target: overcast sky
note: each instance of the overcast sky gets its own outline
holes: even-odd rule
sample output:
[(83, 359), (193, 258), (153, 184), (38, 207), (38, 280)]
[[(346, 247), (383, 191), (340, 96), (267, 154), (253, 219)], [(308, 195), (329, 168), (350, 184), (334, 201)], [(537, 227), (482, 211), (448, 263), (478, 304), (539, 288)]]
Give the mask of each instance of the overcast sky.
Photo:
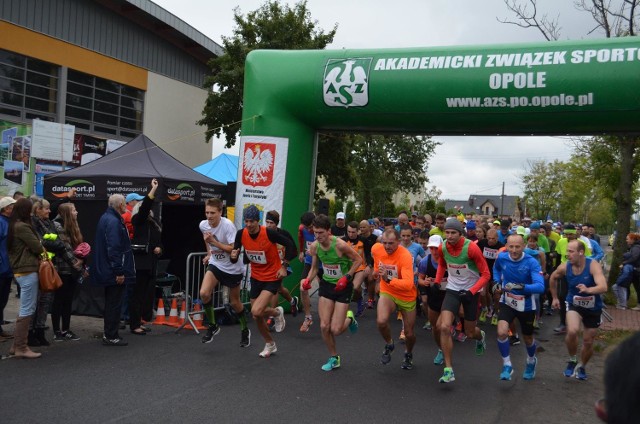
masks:
[[(499, 23), (497, 18), (513, 18), (502, 0), (400, 0), (395, 2), (387, 0), (308, 0), (307, 4), (313, 19), (318, 21), (320, 28), (329, 31), (337, 22), (338, 30), (330, 49), (428, 47), (452, 45), (476, 45), (521, 42), (540, 42), (544, 40), (538, 31)], [(442, 192), (442, 198), (461, 200), (472, 194), (498, 195), (505, 182), (505, 195), (517, 195), (523, 193), (519, 181), (526, 168), (527, 160), (565, 160), (571, 155), (571, 143), (562, 137), (433, 137), (442, 143), (428, 167), (429, 186), (436, 185)], [(216, 42), (222, 45), (222, 36), (231, 36), (233, 28), (233, 9), (239, 5), (242, 14), (258, 9), (264, 0), (152, 0), (157, 4), (169, 11)], [(601, 33), (588, 34), (594, 24), (589, 14), (575, 10), (573, 0), (538, 0), (539, 16), (546, 13), (552, 18), (559, 17), (562, 39), (603, 38)], [(214, 140), (214, 156), (223, 151), (223, 142)], [(280, 1), (293, 6), (297, 1)], [(237, 154), (237, 146), (230, 153)], [(457, 172), (450, 172), (453, 164)]]

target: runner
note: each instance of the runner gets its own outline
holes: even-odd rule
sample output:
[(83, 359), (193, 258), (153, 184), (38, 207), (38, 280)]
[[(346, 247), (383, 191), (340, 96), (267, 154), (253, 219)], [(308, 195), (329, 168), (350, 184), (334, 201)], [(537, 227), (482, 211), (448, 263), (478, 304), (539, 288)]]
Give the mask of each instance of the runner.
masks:
[[(418, 267), (419, 290), (422, 297), (423, 304), (428, 305), (427, 316), (432, 328), (437, 328), (437, 322), (440, 316), (442, 304), (446, 291), (446, 282), (448, 274), (446, 272), (440, 284), (435, 284), (435, 279), (437, 272), (440, 253), (439, 249), (443, 242), (442, 238), (438, 235), (430, 236), (427, 245), (430, 253), (422, 259)], [(438, 351), (434, 361), (434, 365), (443, 365), (444, 358), (440, 342), (440, 334), (436, 331), (432, 331), (433, 337), (438, 347)]]
[[(424, 248), (420, 244), (413, 241), (413, 230), (410, 225), (406, 224), (400, 228), (401, 245), (407, 249), (412, 255), (414, 267), (413, 269), (414, 273), (414, 285), (418, 287), (418, 280), (417, 267), (420, 262), (426, 255)], [(398, 338), (401, 342), (405, 341), (404, 325)], [(401, 320), (400, 313), (397, 318)]]
[[(273, 296), (277, 295), (278, 289), (287, 273), (288, 262), (295, 257), (295, 245), (284, 235), (260, 225), (260, 212), (256, 206), (250, 205), (244, 210), (243, 215), (245, 228), (237, 231), (230, 257), (232, 263), (238, 262), (241, 247), (244, 247), (244, 261), (250, 263), (251, 269), (251, 289), (250, 294), (251, 312), (258, 328), (266, 343), (259, 356), (266, 358), (278, 351), (264, 319), (275, 315), (275, 328), (276, 332), (284, 331), (285, 325), (284, 312), (282, 307), (273, 308), (269, 306)], [(281, 261), (278, 252), (277, 244), (285, 245), (285, 258)]]
[(372, 254), (374, 262), (374, 278), (379, 281), (380, 296), (377, 307), (377, 326), (386, 344), (380, 361), (384, 366), (390, 362), (392, 353), (395, 347), (391, 334), (389, 323), (389, 318), (396, 310), (400, 311), (404, 324), (405, 338), (405, 354), (402, 369), (411, 370), (413, 366), (413, 357), (412, 350), (415, 344), (414, 326), (416, 315), (416, 289), (414, 284), (413, 259), (408, 250), (400, 245), (400, 234), (392, 228), (384, 231), (380, 243), (375, 244), (372, 248)]
[(435, 217), (435, 226), (431, 228), (429, 232), (430, 236), (435, 235), (440, 235), (443, 239), (444, 240), (445, 239), (444, 226), (446, 222), (446, 217), (447, 216), (442, 213), (438, 213)]
[[(291, 241), (295, 246), (295, 241), (288, 231), (279, 227), (278, 226), (280, 218), (280, 214), (274, 210), (266, 212), (265, 226), (282, 234), (291, 240)], [(279, 295), (289, 302), (290, 306), (290, 311), (293, 318), (297, 316), (299, 300), (297, 296), (292, 296), (289, 290), (283, 285), (281, 285), (278, 291)], [(267, 319), (267, 324), (270, 331), (273, 331), (276, 323), (272, 316)], [(285, 247), (281, 245), (278, 245), (278, 251), (281, 260), (284, 260)], [(275, 295), (271, 303), (271, 307), (275, 309), (278, 302), (278, 297)], [(292, 271), (290, 265), (287, 269), (287, 275), (290, 275)]]
[[(603, 304), (600, 294), (607, 292), (607, 283), (599, 263), (591, 258), (587, 258), (584, 244), (577, 240), (573, 240), (568, 243), (566, 250), (567, 261), (559, 266), (552, 275), (550, 281), (550, 288), (553, 298), (553, 308), (558, 309), (560, 305), (556, 286), (559, 279), (566, 278), (568, 286), (566, 298), (567, 311), (566, 316), (567, 333), (565, 340), (569, 355), (569, 360), (563, 375), (567, 377), (575, 376), (579, 380), (587, 380), (586, 366), (593, 353), (593, 343), (601, 322), (601, 315)], [(580, 356), (580, 364), (577, 360), (578, 338), (581, 322), (584, 328), (583, 335), (583, 343)]]
[[(303, 268), (301, 276), (301, 280), (307, 279), (307, 284), (300, 286), (300, 294), (302, 301), (303, 309), (305, 317), (299, 331), (302, 332), (308, 332), (310, 327), (313, 323), (313, 318), (311, 312), (311, 304), (309, 292), (312, 287), (313, 280), (308, 280), (307, 276), (310, 270), (312, 259), (309, 253), (309, 247), (316, 240), (312, 230), (312, 222), (316, 215), (312, 212), (305, 212), (300, 219), (300, 224), (298, 230), (298, 235), (299, 249), (298, 258), (303, 264)], [(322, 268), (318, 276), (321, 277)]]
[[(486, 239), (480, 240), (478, 245), (486, 262), (491, 275), (491, 279), (493, 282), (493, 277), (492, 275), (494, 263), (500, 251), (504, 246), (498, 239), (498, 230), (492, 228), (487, 231)], [(495, 299), (490, 290), (486, 290), (481, 296), (481, 303), (482, 307), (479, 319), (480, 322), (486, 322), (486, 318), (491, 318), (491, 324), (497, 327), (498, 321), (498, 316), (499, 302), (497, 296)]]
[(511, 323), (518, 319), (525, 343), (527, 354), (526, 366), (523, 376), (524, 380), (531, 380), (535, 377), (537, 361), (536, 353), (537, 345), (533, 336), (537, 306), (535, 300), (535, 295), (544, 292), (545, 287), (540, 264), (535, 258), (524, 252), (525, 247), (524, 238), (519, 235), (510, 235), (507, 239), (507, 252), (500, 253), (494, 264), (493, 277), (496, 284), (494, 291), (500, 295), (500, 301), (501, 305), (499, 313), (498, 332), (497, 342), (499, 351), (502, 357), (503, 367), (500, 376), (500, 380), (511, 380), (513, 369), (510, 356), (510, 347), (509, 330)]
[[(320, 214), (313, 221), (313, 229), (316, 240), (309, 248), (309, 252), (312, 258), (311, 268), (306, 280), (312, 280), (317, 276), (319, 263), (322, 263), (324, 273), (319, 282), (319, 298), (318, 309), (320, 320), (321, 334), (331, 356), (327, 362), (321, 367), (325, 372), (341, 367), (341, 357), (337, 354), (335, 337), (342, 334), (348, 327), (352, 334), (358, 330), (358, 324), (352, 311), (348, 310), (354, 288), (354, 275), (363, 263), (362, 257), (345, 241), (331, 234), (330, 230), (331, 226), (329, 219), (326, 215)], [(308, 281), (302, 280), (301, 285)]]
[(453, 342), (450, 335), (450, 328), (462, 304), (464, 311), (464, 326), (466, 337), (476, 339), (476, 355), (483, 355), (486, 349), (485, 332), (476, 327), (476, 320), (480, 291), (487, 286), (490, 278), (490, 272), (480, 250), (477, 245), (462, 236), (463, 230), (461, 223), (456, 219), (449, 219), (445, 224), (446, 243), (442, 244), (439, 249), (441, 254), (435, 281), (436, 284), (441, 284), (446, 270), (448, 273), (447, 288), (438, 324), (441, 347), (444, 355), (445, 365), (443, 376), (438, 380), (442, 383), (449, 383), (455, 381), (452, 365), (452, 358)]
[(362, 261), (361, 265), (356, 270), (352, 280), (353, 284), (353, 293), (352, 300), (357, 301), (357, 308), (356, 317), (359, 317), (364, 312), (364, 302), (362, 292), (362, 285), (367, 275), (365, 272), (366, 269), (364, 241), (358, 233), (358, 228), (359, 224), (355, 221), (352, 221), (347, 224), (347, 234), (341, 239), (344, 241), (361, 257)]
[(208, 321), (208, 327), (206, 333), (202, 338), (202, 343), (210, 343), (215, 335), (219, 333), (221, 329), (216, 323), (212, 299), (215, 288), (219, 283), (229, 288), (229, 296), (231, 307), (240, 321), (241, 333), (240, 347), (249, 347), (251, 333), (247, 326), (247, 322), (243, 305), (240, 299), (240, 285), (245, 268), (241, 262), (232, 263), (229, 255), (231, 251), (237, 230), (234, 224), (228, 219), (222, 216), (223, 204), (219, 198), (210, 198), (205, 202), (205, 215), (207, 219), (200, 222), (199, 228), (203, 235), (207, 254), (203, 260), (203, 264), (207, 264), (207, 268), (200, 287), (200, 295)]
[[(366, 287), (367, 294), (366, 307), (368, 309), (373, 309), (375, 303), (376, 287), (376, 283), (373, 277), (373, 259), (371, 253), (372, 246), (377, 242), (378, 238), (372, 231), (366, 220), (364, 220), (359, 223), (360, 236), (364, 244), (364, 251), (366, 266), (364, 271), (365, 275)], [(360, 304), (357, 311), (360, 312)], [(357, 318), (362, 312), (360, 314), (356, 313)]]

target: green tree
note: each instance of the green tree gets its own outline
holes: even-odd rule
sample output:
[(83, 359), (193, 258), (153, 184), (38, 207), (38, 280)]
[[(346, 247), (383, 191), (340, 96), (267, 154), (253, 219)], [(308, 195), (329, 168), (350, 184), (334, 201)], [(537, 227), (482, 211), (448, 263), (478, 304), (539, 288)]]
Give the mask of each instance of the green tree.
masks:
[[(616, 219), (616, 229), (619, 234), (626, 234), (629, 230), (629, 224), (634, 205), (633, 188), (638, 180), (638, 156), (640, 156), (640, 138), (633, 135), (598, 137), (591, 139), (595, 143), (607, 142), (611, 152), (610, 161), (597, 163), (596, 168), (609, 167), (603, 179), (609, 192), (615, 193)], [(638, 8), (640, 0), (575, 0), (576, 8), (590, 14), (594, 21), (594, 27), (588, 33), (599, 32), (606, 38), (637, 35), (638, 24)], [(525, 2), (517, 0), (504, 0), (507, 7), (516, 17), (517, 21), (501, 20), (501, 22), (517, 25), (521, 27), (537, 29), (547, 40), (557, 40), (560, 36), (560, 27), (557, 19), (549, 19), (547, 14), (539, 15), (536, 0)], [(609, 283), (613, 282), (617, 276), (619, 263), (626, 247), (623, 237), (617, 237), (614, 247), (614, 255), (609, 276)]]
[(534, 217), (541, 219), (546, 218), (547, 215), (557, 215), (558, 211), (558, 200), (561, 196), (562, 188), (561, 182), (564, 174), (564, 163), (557, 160), (551, 163), (543, 161), (534, 161), (528, 160), (526, 167), (526, 172), (521, 177), (521, 183), (529, 214)]
[(206, 139), (224, 134), (227, 148), (233, 146), (241, 126), (243, 99), (244, 69), (246, 56), (254, 49), (323, 49), (332, 42), (337, 30), (337, 24), (327, 33), (317, 28), (318, 23), (312, 19), (305, 0), (292, 6), (282, 5), (277, 0), (267, 2), (258, 9), (243, 16), (239, 8), (234, 9), (235, 26), (231, 37), (222, 37), (225, 52), (222, 56), (209, 60), (211, 75), (206, 77), (204, 87), (210, 90), (203, 111), (203, 117), (197, 124), (207, 127)]
[(379, 214), (395, 213), (392, 209), (387, 209), (386, 204), (396, 192), (416, 193), (422, 190), (428, 181), (427, 172), (428, 161), (433, 155), (438, 144), (429, 137), (396, 135), (391, 136), (354, 134), (344, 135), (324, 134), (320, 136), (316, 175), (324, 179), (327, 188), (335, 192), (338, 199), (353, 195), (362, 207), (362, 216), (369, 217), (372, 213)]

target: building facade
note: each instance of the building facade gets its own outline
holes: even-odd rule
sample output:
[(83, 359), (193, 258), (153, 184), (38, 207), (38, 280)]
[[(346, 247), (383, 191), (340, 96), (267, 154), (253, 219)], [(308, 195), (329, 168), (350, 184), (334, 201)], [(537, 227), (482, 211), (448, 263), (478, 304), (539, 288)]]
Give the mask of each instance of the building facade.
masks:
[[(148, 0), (3, 0), (0, 4), (0, 121), (7, 152), (0, 150), (0, 159), (10, 159), (9, 167), (23, 159), (25, 173), (42, 164), (54, 166), (58, 158), (28, 158), (30, 128), (34, 119), (72, 125), (75, 129), (74, 159), (72, 166), (80, 165), (80, 155), (106, 146), (108, 140), (125, 142), (143, 133), (171, 155), (188, 166), (193, 167), (211, 156), (211, 146), (205, 142), (204, 127), (197, 126), (207, 94), (202, 85), (208, 72), (207, 61), (224, 53), (221, 47), (183, 21)], [(27, 174), (23, 185), (29, 189), (31, 176)], [(18, 141), (12, 144), (12, 137), (18, 137)], [(85, 153), (83, 141), (88, 141)]]

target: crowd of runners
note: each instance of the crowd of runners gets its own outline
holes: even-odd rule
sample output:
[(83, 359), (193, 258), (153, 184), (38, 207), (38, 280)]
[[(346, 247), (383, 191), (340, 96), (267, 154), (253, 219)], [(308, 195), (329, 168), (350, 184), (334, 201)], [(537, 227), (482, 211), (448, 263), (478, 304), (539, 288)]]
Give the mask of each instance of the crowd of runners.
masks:
[[(603, 306), (601, 295), (608, 289), (600, 262), (603, 254), (594, 226), (532, 221), (490, 220), (477, 216), (424, 215), (401, 213), (395, 221), (378, 219), (346, 222), (344, 213), (339, 212), (333, 225), (326, 215), (305, 212), (301, 217), (296, 241), (292, 235), (279, 227), (278, 211), (265, 211), (263, 216), (256, 206), (249, 206), (243, 210), (244, 228), (237, 230), (232, 222), (222, 216), (222, 204), (212, 198), (205, 206), (206, 219), (199, 224), (208, 252), (204, 261), (207, 267), (200, 291), (209, 325), (201, 342), (209, 344), (220, 331), (215, 319), (212, 292), (218, 284), (229, 287), (231, 310), (237, 315), (241, 328), (241, 348), (250, 346), (251, 338), (240, 297), (240, 287), (245, 265), (250, 267), (250, 291), (251, 313), (265, 345), (259, 356), (266, 358), (278, 351), (272, 334), (285, 330), (284, 308), (276, 306), (279, 294), (289, 303), (293, 317), (301, 310), (305, 316), (298, 331), (305, 333), (312, 330), (314, 322), (310, 294), (318, 292), (317, 310), (320, 333), (330, 356), (320, 369), (330, 371), (342, 365), (336, 338), (345, 331), (358, 332), (358, 319), (367, 309), (375, 309), (377, 327), (382, 339), (381, 365), (389, 364), (398, 342), (404, 347), (401, 369), (413, 370), (413, 349), (416, 338), (414, 330), (419, 316), (424, 317), (424, 330), (430, 330), (437, 349), (434, 353), (434, 364), (444, 366), (440, 383), (455, 382), (453, 355), (454, 341), (475, 340), (475, 355), (484, 355), (487, 345), (486, 333), (478, 325), (483, 322), (497, 327), (497, 348), (502, 360), (500, 380), (510, 380), (515, 368), (510, 356), (510, 347), (519, 345), (521, 333), (527, 356), (522, 368), (523, 380), (534, 380), (538, 364), (536, 334), (543, 312), (552, 315), (552, 309), (560, 310), (560, 323), (553, 331), (565, 335), (568, 357), (564, 376), (587, 380), (586, 367), (591, 356)], [(282, 285), (282, 279), (291, 273), (290, 262), (297, 259), (303, 264), (299, 285), (300, 299)], [(397, 336), (391, 333), (390, 319), (402, 319), (402, 330)]]

